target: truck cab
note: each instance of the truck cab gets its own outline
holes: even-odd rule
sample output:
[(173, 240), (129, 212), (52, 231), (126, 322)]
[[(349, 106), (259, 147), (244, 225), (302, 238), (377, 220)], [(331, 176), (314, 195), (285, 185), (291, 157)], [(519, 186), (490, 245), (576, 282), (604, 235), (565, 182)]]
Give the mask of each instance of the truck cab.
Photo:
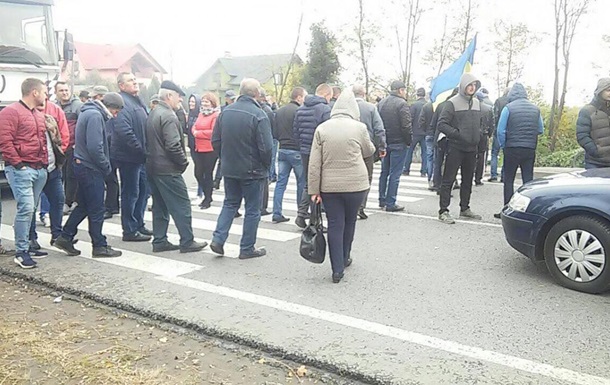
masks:
[[(0, 109), (21, 99), (21, 84), (26, 78), (33, 77), (48, 82), (58, 79), (60, 73), (58, 44), (53, 25), (52, 12), (53, 0), (0, 0)], [(0, 187), (8, 185), (4, 173), (4, 162), (0, 160)]]

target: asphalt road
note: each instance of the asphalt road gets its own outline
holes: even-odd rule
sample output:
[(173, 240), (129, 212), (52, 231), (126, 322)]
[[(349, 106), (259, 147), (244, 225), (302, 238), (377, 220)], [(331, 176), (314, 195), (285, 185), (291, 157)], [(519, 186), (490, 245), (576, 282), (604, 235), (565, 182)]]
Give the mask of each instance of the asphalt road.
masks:
[[(51, 248), (51, 257), (40, 261), (38, 269), (23, 272), (9, 260), (0, 260), (0, 269), (6, 274), (22, 274), (60, 288), (130, 310), (252, 345), (370, 382), (404, 384), (610, 384), (610, 332), (608, 326), (609, 295), (587, 295), (558, 287), (546, 272), (512, 250), (505, 241), (499, 220), (492, 217), (502, 206), (502, 185), (489, 183), (473, 189), (471, 208), (483, 216), (483, 221), (459, 221), (454, 225), (441, 224), (437, 219), (438, 197), (427, 191), (425, 177), (402, 177), (398, 200), (408, 208), (404, 213), (386, 213), (376, 209), (376, 179), (369, 203), (370, 219), (358, 222), (352, 256), (354, 262), (339, 285), (331, 282), (330, 264), (312, 265), (297, 255), (300, 234), (293, 222), (274, 225), (266, 216), (260, 226), (258, 246), (267, 246), (268, 256), (255, 260), (241, 261), (237, 259), (241, 219), (237, 219), (227, 249), (229, 257), (216, 257), (206, 248), (201, 254), (151, 253), (151, 244), (122, 243), (119, 217), (106, 222), (104, 228), (112, 245), (126, 252), (120, 259), (92, 260), (87, 232), (79, 232), (81, 257), (67, 257)], [(222, 190), (216, 193), (212, 210), (193, 209), (195, 236), (209, 241), (222, 199)], [(295, 218), (294, 179), (285, 198), (285, 215)], [(12, 224), (14, 201), (3, 199), (3, 224)], [(12, 240), (12, 228), (2, 225), (2, 239)], [(459, 193), (455, 190), (451, 210), (457, 217)], [(41, 245), (48, 247), (49, 236), (41, 229)], [(190, 169), (186, 178), (194, 188)]]

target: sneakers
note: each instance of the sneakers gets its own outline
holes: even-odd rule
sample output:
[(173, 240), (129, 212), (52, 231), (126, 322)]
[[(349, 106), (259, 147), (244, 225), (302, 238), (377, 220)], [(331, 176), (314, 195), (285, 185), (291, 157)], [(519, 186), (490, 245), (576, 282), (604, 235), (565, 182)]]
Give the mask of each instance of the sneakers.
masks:
[(180, 247), (180, 253), (185, 253), (196, 252), (200, 251), (208, 245), (206, 241), (201, 243), (194, 241), (191, 242), (191, 243), (184, 247)]
[(153, 250), (152, 248), (153, 253), (165, 252), (170, 251), (175, 251), (180, 249), (180, 245), (175, 245), (169, 242), (166, 242), (162, 244), (153, 244)]
[(127, 235), (123, 235), (122, 240), (126, 242), (147, 242), (151, 240), (151, 236), (142, 234), (138, 231), (135, 232), (135, 233)]
[(444, 213), (439, 214), (439, 220), (444, 223), (449, 224), (455, 224), (455, 220), (452, 217), (448, 211), (442, 212)]
[(104, 246), (100, 247), (95, 247), (93, 248), (92, 257), (95, 258), (110, 258), (119, 257), (123, 254), (122, 253), (121, 251), (115, 250), (110, 246)]
[(395, 212), (404, 211), (406, 207), (398, 205), (393, 205), (395, 206), (386, 206), (385, 209), (386, 212)]
[(460, 218), (472, 219), (475, 220), (481, 220), (483, 216), (473, 213), (470, 208), (466, 210), (460, 212)]
[(210, 249), (215, 253), (222, 256), (223, 254), (224, 256), (224, 250), (223, 245), (220, 244), (213, 241), (212, 241), (210, 245)]
[(279, 217), (273, 217), (272, 219), (272, 223), (276, 224), (283, 223), (290, 221), (290, 219), (282, 215)]
[(40, 250), (34, 250), (30, 249), (29, 252), (31, 258), (36, 259), (40, 259), (45, 258), (48, 256), (48, 252)]
[(31, 257), (28, 252), (19, 252), (14, 259), (14, 262), (19, 266), (24, 269), (30, 269), (35, 268), (37, 264)]
[(81, 254), (81, 251), (76, 249), (73, 242), (64, 237), (60, 235), (52, 244), (57, 248), (65, 252), (70, 256), (77, 256)]
[(304, 229), (307, 227), (306, 219), (304, 217), (300, 216), (299, 216), (295, 219), (295, 223), (299, 228)]
[(258, 249), (253, 249), (252, 251), (246, 252), (240, 252), (239, 259), (243, 260), (245, 259), (249, 259), (261, 257), (266, 255), (266, 251), (265, 248), (260, 248)]
[(358, 214), (357, 214), (360, 219), (364, 220), (368, 219), (368, 215), (365, 212), (363, 208), (361, 208), (358, 212)]

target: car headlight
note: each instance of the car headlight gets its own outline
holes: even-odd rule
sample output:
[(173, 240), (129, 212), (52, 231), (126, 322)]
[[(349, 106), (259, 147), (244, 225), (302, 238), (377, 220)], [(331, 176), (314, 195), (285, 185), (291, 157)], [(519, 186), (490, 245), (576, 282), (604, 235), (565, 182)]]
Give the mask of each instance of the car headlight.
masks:
[(527, 209), (531, 201), (532, 200), (528, 197), (519, 193), (520, 192), (515, 192), (510, 201), (508, 205), (511, 209), (515, 211), (526, 212)]

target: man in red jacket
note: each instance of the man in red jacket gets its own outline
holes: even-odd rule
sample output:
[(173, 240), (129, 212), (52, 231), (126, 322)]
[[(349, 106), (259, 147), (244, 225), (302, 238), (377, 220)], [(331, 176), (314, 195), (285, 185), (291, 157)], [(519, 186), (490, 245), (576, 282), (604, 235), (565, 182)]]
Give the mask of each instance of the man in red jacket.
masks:
[(22, 99), (18, 102), (12, 104), (0, 111), (0, 148), (5, 164), (5, 172), (15, 199), (17, 203), (17, 210), (14, 222), (14, 232), (16, 251), (14, 262), (23, 268), (29, 269), (35, 267), (36, 263), (31, 257), (29, 251), (29, 233), (31, 221), (37, 207), (41, 192), (47, 180), (47, 172), (48, 156), (45, 121), (44, 114), (36, 109), (40, 106), (44, 106), (47, 96), (47, 88), (41, 80), (33, 78), (28, 78), (21, 84)]

